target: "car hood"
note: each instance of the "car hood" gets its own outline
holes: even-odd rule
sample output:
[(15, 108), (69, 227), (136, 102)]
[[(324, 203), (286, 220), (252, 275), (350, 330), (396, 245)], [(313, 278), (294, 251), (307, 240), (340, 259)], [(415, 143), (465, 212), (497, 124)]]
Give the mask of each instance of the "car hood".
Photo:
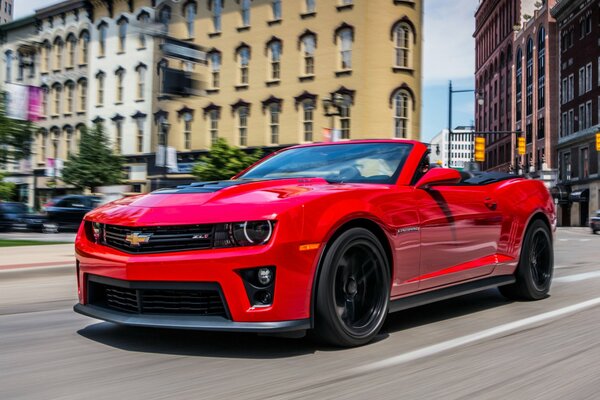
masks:
[(352, 190), (387, 190), (390, 185), (372, 184), (331, 184), (320, 178), (290, 179), (247, 181), (225, 181), (201, 183), (158, 191), (148, 194), (121, 199), (98, 208), (87, 214), (86, 220), (119, 225), (200, 224), (252, 220), (273, 219), (286, 210), (304, 203), (315, 197), (331, 196)]

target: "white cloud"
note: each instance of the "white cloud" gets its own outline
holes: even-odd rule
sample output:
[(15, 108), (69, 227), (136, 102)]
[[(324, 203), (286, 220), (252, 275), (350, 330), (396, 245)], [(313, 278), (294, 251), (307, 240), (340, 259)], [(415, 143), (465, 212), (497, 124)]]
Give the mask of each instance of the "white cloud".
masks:
[(456, 0), (452, 1), (440, 0), (423, 0), (425, 4), (424, 45), (424, 68), (423, 75), (425, 84), (432, 84), (446, 82), (451, 79), (459, 79), (472, 78), (474, 74), (475, 44), (473, 36), (475, 25), (474, 15), (478, 2), (477, 0)]
[(59, 3), (61, 0), (55, 0), (51, 1), (45, 0), (19, 0), (14, 2), (14, 19), (18, 19), (24, 17), (34, 14), (36, 9), (44, 8), (53, 4)]

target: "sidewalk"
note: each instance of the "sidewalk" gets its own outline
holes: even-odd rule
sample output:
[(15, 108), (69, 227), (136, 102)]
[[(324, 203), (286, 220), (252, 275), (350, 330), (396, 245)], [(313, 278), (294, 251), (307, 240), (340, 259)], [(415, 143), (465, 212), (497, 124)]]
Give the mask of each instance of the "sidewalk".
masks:
[(74, 244), (60, 244), (58, 245), (24, 246), (6, 247), (0, 248), (0, 271), (7, 270), (13, 270), (27, 268), (46, 267), (71, 266), (75, 265)]

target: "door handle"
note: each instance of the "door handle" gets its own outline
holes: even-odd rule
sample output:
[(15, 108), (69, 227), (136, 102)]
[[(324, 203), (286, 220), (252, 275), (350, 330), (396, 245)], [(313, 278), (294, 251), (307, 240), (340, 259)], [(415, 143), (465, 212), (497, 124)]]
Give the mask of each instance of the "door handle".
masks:
[(484, 203), (487, 208), (493, 211), (496, 210), (497, 206), (497, 204), (495, 200), (489, 197), (488, 197), (484, 199)]

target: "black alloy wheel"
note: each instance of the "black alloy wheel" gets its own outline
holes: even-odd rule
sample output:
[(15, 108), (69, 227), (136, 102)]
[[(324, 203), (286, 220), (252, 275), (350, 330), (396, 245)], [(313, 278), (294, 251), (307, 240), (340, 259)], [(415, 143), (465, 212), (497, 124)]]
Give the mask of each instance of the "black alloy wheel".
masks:
[(342, 234), (333, 241), (324, 258), (316, 293), (316, 333), (324, 341), (337, 346), (351, 347), (366, 344), (378, 333), (385, 320), (388, 310), (390, 287), (390, 270), (382, 245), (374, 234), (364, 228), (352, 228)]
[(547, 226), (542, 220), (536, 220), (529, 227), (525, 235), (521, 251), (519, 263), (515, 274), (516, 282), (510, 285), (499, 287), (501, 293), (508, 298), (516, 300), (539, 300), (548, 296), (553, 274), (553, 249), (551, 235)]

